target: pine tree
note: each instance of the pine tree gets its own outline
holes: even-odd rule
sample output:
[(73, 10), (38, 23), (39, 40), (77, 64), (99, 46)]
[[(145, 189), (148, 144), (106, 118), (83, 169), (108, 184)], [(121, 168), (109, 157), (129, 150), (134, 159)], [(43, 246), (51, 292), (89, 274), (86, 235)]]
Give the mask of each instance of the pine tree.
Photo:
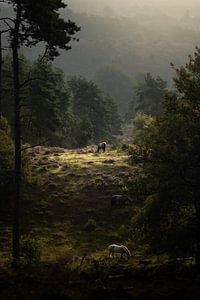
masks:
[(6, 23), (10, 32), (10, 45), (12, 50), (13, 68), (14, 101), (14, 122), (15, 156), (15, 184), (14, 182), (15, 190), (14, 204), (13, 221), (13, 261), (15, 265), (19, 260), (20, 256), (19, 251), (20, 232), (19, 225), (20, 216), (21, 178), (21, 115), (20, 117), (21, 107), (20, 90), (34, 78), (28, 78), (24, 82), (20, 82), (19, 73), (19, 50), (22, 45), (29, 47), (35, 46), (40, 42), (45, 42), (45, 57), (52, 60), (54, 57), (59, 55), (58, 49), (70, 50), (69, 42), (73, 39), (73, 36), (79, 29), (74, 22), (62, 20), (59, 15), (59, 9), (65, 8), (66, 6), (62, 0), (46, 0), (42, 1), (26, 0), (5, 0), (3, 2), (10, 6), (14, 12), (14, 16), (0, 18), (0, 21)]

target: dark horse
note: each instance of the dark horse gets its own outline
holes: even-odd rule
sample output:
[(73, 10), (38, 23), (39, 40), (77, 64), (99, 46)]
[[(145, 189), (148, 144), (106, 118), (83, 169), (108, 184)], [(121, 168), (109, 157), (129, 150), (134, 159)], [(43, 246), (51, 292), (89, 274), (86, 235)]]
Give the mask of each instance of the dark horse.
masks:
[(100, 152), (101, 149), (104, 153), (106, 150), (106, 142), (102, 142), (98, 144), (97, 148), (97, 152)]

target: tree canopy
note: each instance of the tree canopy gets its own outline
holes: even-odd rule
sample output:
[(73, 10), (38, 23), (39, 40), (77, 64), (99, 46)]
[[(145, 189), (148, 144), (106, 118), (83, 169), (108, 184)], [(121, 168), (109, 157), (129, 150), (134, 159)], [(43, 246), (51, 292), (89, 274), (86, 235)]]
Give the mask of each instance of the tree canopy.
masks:
[(148, 72), (144, 78), (144, 81), (139, 83), (136, 88), (135, 90), (136, 94), (135, 109), (136, 112), (141, 112), (152, 115), (156, 115), (160, 113), (161, 109), (161, 102), (164, 92), (165, 91), (167, 86), (166, 82), (162, 80), (159, 76), (155, 78), (149, 73)]
[(163, 99), (163, 113), (155, 118), (146, 134), (142, 134), (137, 144), (137, 150), (143, 158), (143, 170), (151, 178), (152, 188), (149, 192), (153, 196), (146, 206), (145, 214), (148, 220), (148, 228), (151, 238), (162, 234), (159, 245), (169, 250), (170, 248), (176, 251), (181, 251), (190, 252), (192, 248), (196, 255), (196, 260), (199, 265), (200, 261), (199, 259), (200, 235), (200, 199), (199, 201), (200, 159), (199, 155), (200, 139), (200, 124), (199, 120), (200, 112), (199, 92), (200, 80), (200, 49), (197, 48), (194, 56), (190, 56), (188, 62), (185, 66), (175, 69), (176, 77), (174, 78), (175, 88), (175, 92), (168, 92)]

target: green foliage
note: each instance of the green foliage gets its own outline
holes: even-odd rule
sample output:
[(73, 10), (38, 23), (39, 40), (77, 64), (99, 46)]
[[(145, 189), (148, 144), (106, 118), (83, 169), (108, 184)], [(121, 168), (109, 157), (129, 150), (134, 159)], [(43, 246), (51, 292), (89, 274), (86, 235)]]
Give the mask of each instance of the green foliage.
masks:
[(81, 77), (73, 77), (68, 80), (69, 89), (71, 96), (71, 106), (72, 114), (76, 117), (78, 126), (77, 135), (76, 137), (78, 146), (86, 146), (90, 140), (97, 143), (103, 139), (112, 139), (112, 135), (116, 135), (121, 133), (121, 121), (119, 116), (117, 110), (116, 106), (111, 98), (107, 97), (106, 99), (97, 86), (93, 82)]
[(116, 150), (121, 151), (121, 146), (122, 146), (119, 140), (116, 140), (113, 144), (112, 142), (111, 150)]
[[(24, 82), (28, 77), (35, 78), (35, 80), (31, 80), (21, 91), (22, 104), (21, 113), (22, 137), (24, 142), (36, 144), (45, 141), (50, 145), (60, 146), (66, 145), (65, 140), (68, 124), (69, 114), (68, 116), (69, 97), (69, 93), (66, 86), (63, 72), (59, 69), (55, 68), (52, 64), (46, 60), (41, 61), (40, 59), (33, 62), (31, 62), (24, 57), (21, 57), (20, 66), (20, 81)], [(12, 82), (8, 81), (11, 74), (11, 61), (9, 57), (7, 57), (3, 66), (3, 71), (6, 75), (4, 81), (5, 87), (8, 91), (4, 92), (2, 106), (4, 114), (9, 118), (10, 123), (13, 123), (12, 105)]]
[(145, 173), (141, 167), (136, 169), (135, 168), (133, 175), (131, 176), (130, 177), (126, 183), (127, 189), (128, 194), (134, 199), (138, 202), (143, 203), (143, 202), (148, 194), (151, 192), (151, 182), (149, 176), (148, 178), (148, 174)]
[(25, 119), (24, 122), (24, 132), (25, 138), (27, 142), (37, 143), (43, 140), (48, 140), (50, 144), (54, 144), (55, 146), (62, 145), (62, 141), (64, 137), (65, 132), (63, 128), (66, 124), (67, 113), (69, 101), (69, 95), (67, 89), (65, 85), (64, 76), (61, 70), (56, 68), (52, 66), (52, 64), (46, 61), (41, 62), (39, 59), (38, 61), (34, 62), (30, 69), (33, 78), (39, 78), (39, 80), (31, 81), (29, 88), (29, 92), (28, 105), (30, 112), (31, 116), (29, 120)]
[(93, 127), (90, 121), (86, 118), (80, 118), (82, 119), (77, 119), (78, 122), (76, 130), (76, 145), (74, 146), (82, 147), (87, 145), (92, 141), (93, 137)]
[[(21, 120), (23, 141), (32, 144), (36, 144), (45, 141), (49, 145), (65, 147), (80, 147), (88, 145), (90, 143), (96, 143), (104, 139), (109, 141), (113, 141), (115, 135), (121, 134), (121, 120), (118, 114), (117, 108), (113, 100), (109, 97), (105, 97), (96, 85), (92, 81), (88, 81), (84, 78), (71, 78), (66, 85), (64, 75), (60, 69), (56, 68), (49, 62), (45, 60), (38, 60), (31, 62), (24, 57), (21, 57), (20, 68), (20, 81), (23, 82), (30, 76), (36, 79), (30, 81), (21, 91), (21, 98), (26, 99), (21, 108)], [(9, 80), (12, 71), (10, 58), (6, 57), (3, 71), (6, 75), (4, 85), (6, 92), (4, 92), (2, 106), (3, 112), (8, 118), (10, 123), (13, 123), (12, 104), (12, 84)]]
[(106, 116), (106, 121), (108, 128), (108, 132), (110, 140), (112, 141), (113, 137), (114, 136), (123, 134), (122, 133), (121, 128), (122, 122), (118, 113), (118, 111), (117, 106), (112, 98), (108, 97), (105, 98)]
[(24, 263), (29, 265), (38, 263), (40, 261), (41, 251), (41, 244), (39, 240), (29, 235), (25, 235), (21, 237), (20, 244), (20, 255), (23, 259), (23, 261)]
[(147, 135), (152, 129), (152, 126), (151, 126), (154, 120), (155, 119), (151, 116), (143, 113), (137, 113), (133, 120), (133, 142), (138, 143), (142, 140), (143, 136), (143, 135)]
[(136, 104), (135, 111), (138, 112), (142, 112), (146, 114), (154, 115), (158, 115), (160, 113), (161, 109), (161, 100), (165, 90), (166, 90), (166, 82), (161, 79), (160, 77), (154, 78), (153, 77), (150, 73), (147, 73), (145, 77), (143, 82), (139, 83), (137, 87), (136, 88)]
[(30, 47), (37, 45), (40, 42), (44, 42), (46, 51), (45, 52), (45, 56), (49, 59), (54, 59), (54, 57), (59, 55), (58, 48), (66, 50), (72, 49), (68, 42), (75, 39), (74, 36), (76, 32), (80, 30), (80, 29), (75, 23), (70, 20), (66, 21), (60, 17), (59, 10), (64, 9), (67, 5), (61, 0), (46, 0), (42, 2), (37, 2), (36, 4), (34, 0), (21, 0), (19, 1), (15, 0), (9, 1), (9, 0), (4, 2), (10, 5), (14, 8), (14, 11), (20, 15), (20, 25), (19, 36), (20, 44)]
[(144, 134), (137, 144), (136, 148), (143, 161), (143, 169), (151, 181), (152, 189), (150, 193), (152, 196), (152, 201), (148, 204), (148, 208), (144, 212), (148, 224), (145, 228), (148, 237), (155, 242), (159, 235), (163, 236), (162, 242), (158, 244), (158, 248), (167, 249), (176, 252), (183, 252), (187, 253), (193, 251), (199, 254), (200, 213), (199, 188), (200, 172), (199, 163), (200, 159), (199, 154), (199, 148), (200, 124), (199, 120), (200, 112), (200, 92), (199, 88), (200, 84), (200, 49), (197, 48), (194, 57), (190, 56), (189, 61), (186, 65), (176, 69), (176, 77), (174, 80), (176, 89), (175, 92), (168, 92), (163, 100), (163, 112), (161, 116), (156, 118), (154, 122), (150, 125), (151, 130)]
[(105, 113), (106, 113), (105, 107), (105, 103), (101, 92), (95, 84), (91, 81), (87, 81), (86, 79), (79, 77), (72, 77), (68, 82), (70, 89), (72, 97), (72, 110), (75, 116), (82, 118), (82, 117), (88, 120), (91, 124), (93, 128), (93, 134), (96, 141), (98, 141), (102, 138), (105, 133), (106, 127)]

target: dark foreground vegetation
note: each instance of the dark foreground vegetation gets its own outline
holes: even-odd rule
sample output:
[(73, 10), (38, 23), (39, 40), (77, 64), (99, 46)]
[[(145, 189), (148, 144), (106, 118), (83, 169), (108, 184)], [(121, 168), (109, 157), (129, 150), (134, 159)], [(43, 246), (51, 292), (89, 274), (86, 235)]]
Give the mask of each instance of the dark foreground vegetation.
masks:
[[(104, 153), (96, 153), (96, 146), (72, 150), (37, 146), (27, 152), (28, 167), (24, 168), (26, 179), (23, 188), (21, 226), (22, 233), (21, 242), (21, 265), (16, 271), (11, 268), (10, 250), (11, 246), (11, 217), (10, 202), (1, 201), (1, 249), (0, 256), (1, 268), (0, 277), (1, 281), (0, 290), (1, 299), (125, 299), (198, 299), (200, 294), (199, 287), (199, 274), (196, 269), (194, 257), (189, 258), (193, 253), (188, 251), (177, 259), (178, 254), (168, 254), (160, 250), (160, 239), (155, 235), (155, 248), (159, 249), (153, 252), (150, 248), (148, 240), (141, 243), (137, 242), (135, 228), (135, 222), (144, 207), (143, 196), (140, 192), (132, 194), (127, 189), (134, 176), (138, 180), (139, 165), (132, 167), (129, 162), (127, 152), (120, 150), (109, 149)], [(122, 243), (128, 246), (132, 254), (130, 259), (118, 257), (108, 258), (107, 246), (113, 242)], [(119, 202), (112, 202), (112, 196), (117, 194), (123, 196)]]
[(55, 264), (41, 265), (40, 268), (35, 267), (29, 268), (22, 268), (16, 273), (12, 273), (7, 269), (0, 274), (2, 288), (1, 289), (1, 299), (64, 299), (62, 300), (72, 299), (132, 299), (136, 300), (141, 299), (148, 300), (159, 299), (199, 299), (200, 292), (199, 287), (199, 277), (194, 276), (193, 270), (186, 267), (175, 267), (171, 265), (166, 267), (164, 271), (160, 269), (153, 267), (144, 268), (143, 266), (132, 266), (119, 262), (111, 263), (105, 260), (104, 261), (88, 260), (73, 271), (68, 267), (69, 261), (65, 262), (60, 261)]

